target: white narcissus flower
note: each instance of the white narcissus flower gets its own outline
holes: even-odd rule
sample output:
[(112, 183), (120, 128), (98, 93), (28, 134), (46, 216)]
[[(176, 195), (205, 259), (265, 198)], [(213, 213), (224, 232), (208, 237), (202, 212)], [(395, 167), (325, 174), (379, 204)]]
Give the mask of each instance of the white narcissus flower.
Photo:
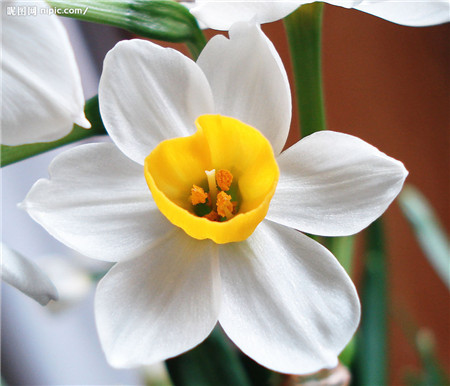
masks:
[[(251, 21), (259, 24), (271, 22), (282, 19), (302, 5), (315, 2), (311, 0), (293, 0), (289, 1), (277, 0), (268, 1), (252, 0), (196, 0), (192, 2), (183, 2), (200, 22), (207, 27), (219, 30), (227, 30), (237, 21)], [(450, 4), (448, 0), (435, 0), (431, 1), (423, 0), (325, 0), (326, 3), (347, 8), (353, 8), (401, 25), (414, 26), (424, 26), (440, 24), (450, 21)]]
[(1, 243), (1, 276), (2, 280), (18, 289), (30, 297), (34, 299), (42, 305), (46, 305), (49, 301), (58, 299), (58, 293), (55, 287), (46, 274), (33, 262), (27, 259), (20, 254)]
[[(72, 48), (65, 29), (57, 16), (45, 14), (46, 3), (41, 1), (24, 2), (19, 0), (11, 2), (2, 2), (2, 78), (2, 129), (1, 144), (12, 146), (30, 143), (54, 141), (70, 133), (74, 123), (88, 129), (90, 125), (84, 114), (84, 98), (78, 69)], [(27, 15), (17, 14), (20, 8)], [(26, 13), (35, 9), (36, 15)]]
[(261, 364), (276, 371), (295, 374), (307, 373), (336, 366), (337, 356), (351, 338), (359, 323), (360, 305), (352, 282), (332, 254), (319, 244), (295, 229), (325, 235), (341, 236), (357, 232), (379, 217), (400, 191), (407, 173), (402, 163), (387, 156), (358, 138), (335, 132), (322, 132), (309, 136), (282, 153), (289, 129), (291, 114), (291, 97), (286, 74), (275, 48), (256, 25), (238, 23), (230, 30), (230, 39), (218, 35), (210, 40), (196, 63), (178, 52), (141, 40), (122, 41), (106, 55), (99, 93), (101, 115), (114, 144), (102, 143), (79, 146), (58, 156), (50, 166), (50, 180), (37, 181), (22, 206), (56, 238), (85, 255), (117, 263), (98, 285), (95, 304), (97, 325), (102, 345), (110, 363), (117, 367), (129, 367), (147, 364), (178, 355), (203, 342), (218, 321), (226, 333), (242, 351)]

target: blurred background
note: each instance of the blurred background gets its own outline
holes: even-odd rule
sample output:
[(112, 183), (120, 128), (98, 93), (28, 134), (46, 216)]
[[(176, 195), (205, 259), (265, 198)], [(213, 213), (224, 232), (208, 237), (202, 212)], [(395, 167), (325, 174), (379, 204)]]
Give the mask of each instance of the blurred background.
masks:
[[(431, 203), (448, 234), (449, 226), (449, 179), (450, 25), (416, 28), (400, 26), (361, 12), (325, 5), (323, 23), (323, 73), (328, 128), (357, 136), (404, 163), (409, 172), (407, 182), (418, 188)], [(1, 324), (2, 376), (7, 385), (110, 385), (115, 384), (138, 385), (144, 382), (143, 370), (114, 370), (106, 363), (96, 335), (93, 310), (94, 284), (72, 284), (81, 290), (79, 300), (66, 309), (55, 312), (49, 307), (43, 307), (7, 285), (2, 284)], [(404, 385), (407, 372), (420, 369), (422, 364), (409, 334), (412, 326), (425, 329), (434, 336), (437, 359), (448, 371), (450, 367), (450, 301), (448, 289), (427, 260), (398, 204), (394, 202), (384, 216), (386, 233), (389, 313), (387, 362), (389, 370), (389, 385)], [(66, 149), (59, 149), (2, 169), (2, 211), (3, 241), (24, 255), (48, 266), (47, 256), (56, 254), (68, 262), (78, 261), (83, 271), (87, 268), (94, 274), (103, 272), (106, 267), (84, 260), (52, 238), (23, 212), (16, 208), (37, 178), (47, 177), (47, 166), (57, 153)], [(131, 38), (130, 34), (110, 27), (64, 19), (76, 54), (87, 99), (96, 94), (104, 55), (119, 40)], [(280, 53), (293, 86), (288, 47), (282, 22), (263, 25), (263, 29)], [(357, 237), (357, 256), (354, 281), (361, 286), (364, 234)], [(298, 120), (295, 107), (290, 144), (298, 140)], [(182, 44), (169, 45), (188, 54)], [(208, 37), (217, 32), (207, 31)]]

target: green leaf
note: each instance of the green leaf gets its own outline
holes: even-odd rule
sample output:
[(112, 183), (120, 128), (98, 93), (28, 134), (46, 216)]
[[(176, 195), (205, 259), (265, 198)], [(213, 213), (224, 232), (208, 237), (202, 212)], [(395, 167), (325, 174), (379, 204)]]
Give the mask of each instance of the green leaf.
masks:
[(146, 38), (172, 42), (186, 42), (196, 59), (206, 43), (203, 33), (199, 28), (196, 19), (191, 14), (188, 9), (175, 1), (171, 0), (78, 0), (71, 1), (66, 0), (49, 0), (48, 3), (55, 8), (56, 14), (90, 22), (105, 24), (121, 28)]
[(387, 385), (387, 310), (388, 306), (387, 301), (387, 271), (385, 253), (383, 225), (380, 218), (370, 226), (367, 231), (367, 246), (366, 253), (365, 270), (363, 274), (363, 287), (361, 292), (362, 316), (360, 328), (357, 340), (357, 352), (355, 356), (355, 374), (359, 385)]
[(106, 134), (100, 115), (98, 101), (98, 97), (96, 96), (86, 102), (85, 109), (85, 114), (87, 118), (91, 123), (92, 127), (89, 129), (85, 129), (75, 125), (71, 133), (59, 140), (51, 142), (29, 144), (16, 146), (11, 146), (1, 145), (1, 167), (5, 166), (39, 154), (65, 145), (74, 142), (94, 136)]
[(400, 207), (412, 226), (416, 236), (427, 258), (438, 274), (450, 290), (450, 266), (449, 241), (432, 208), (426, 199), (417, 189), (410, 185), (407, 185), (399, 196)]
[(204, 342), (190, 351), (180, 356), (167, 360), (166, 365), (174, 386), (225, 386), (234, 385), (245, 386), (250, 385), (247, 375), (240, 361), (237, 353), (225, 338), (221, 330), (216, 328)]
[(304, 137), (317, 131), (326, 129), (324, 101), (322, 86), (321, 51), (321, 40), (322, 22), (323, 4), (319, 2), (303, 5), (284, 19), (284, 23), (289, 42), (291, 58), (294, 72), (298, 110), (299, 114), (301, 130), (301, 136)]
[[(331, 237), (325, 239), (325, 245), (333, 254), (344, 268), (351, 278), (353, 271), (353, 262), (354, 252), (355, 236), (347, 236), (345, 237)], [(356, 340), (357, 339), (353, 338), (344, 349), (339, 356), (340, 362), (347, 367), (350, 367), (353, 361), (355, 355), (356, 349)]]

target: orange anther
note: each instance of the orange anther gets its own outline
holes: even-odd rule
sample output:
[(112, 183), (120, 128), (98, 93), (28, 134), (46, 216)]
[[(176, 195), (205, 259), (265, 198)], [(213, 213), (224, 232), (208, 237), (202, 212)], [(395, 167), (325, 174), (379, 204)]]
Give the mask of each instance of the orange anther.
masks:
[(222, 191), (228, 191), (231, 185), (233, 179), (233, 175), (227, 170), (221, 169), (223, 170), (219, 170), (216, 174), (216, 180), (217, 184)]
[(217, 211), (220, 216), (229, 219), (234, 216), (233, 215), (232, 213), (234, 208), (232, 203), (231, 202), (231, 196), (227, 194), (223, 191), (221, 191), (217, 196)]
[(192, 188), (191, 189), (191, 194), (190, 199), (192, 204), (195, 205), (202, 203), (205, 203), (208, 196), (207, 192), (206, 194), (204, 190), (204, 189), (194, 184)]

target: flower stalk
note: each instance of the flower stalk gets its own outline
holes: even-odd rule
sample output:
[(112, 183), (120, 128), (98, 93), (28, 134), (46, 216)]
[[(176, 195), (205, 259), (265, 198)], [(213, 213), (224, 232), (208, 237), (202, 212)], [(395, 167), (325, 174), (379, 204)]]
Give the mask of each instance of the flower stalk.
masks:
[(362, 384), (387, 384), (387, 320), (388, 310), (387, 287), (387, 266), (385, 244), (385, 235), (383, 223), (381, 218), (370, 225), (367, 231), (367, 240), (365, 270), (363, 280), (364, 285), (361, 296), (361, 301), (363, 305), (361, 327), (357, 342), (357, 351), (355, 369), (358, 378)]
[(300, 123), (302, 138), (317, 131), (326, 129), (324, 101), (322, 82), (321, 51), (321, 38), (323, 6), (322, 2), (303, 5), (284, 19), (284, 23), (289, 43), (295, 81), (295, 85)]

